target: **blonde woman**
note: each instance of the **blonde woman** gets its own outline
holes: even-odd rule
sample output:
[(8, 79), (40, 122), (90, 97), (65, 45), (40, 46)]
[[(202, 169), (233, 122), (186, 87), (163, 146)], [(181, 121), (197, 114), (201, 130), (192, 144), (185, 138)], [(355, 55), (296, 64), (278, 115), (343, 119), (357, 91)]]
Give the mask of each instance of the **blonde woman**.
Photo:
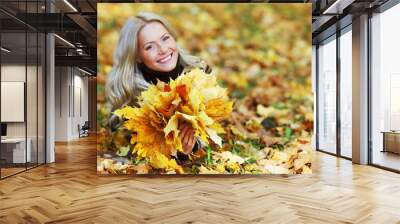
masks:
[[(147, 12), (141, 12), (136, 17), (128, 19), (121, 31), (119, 40), (114, 57), (114, 66), (108, 77), (106, 88), (107, 98), (113, 110), (120, 108), (126, 105), (137, 106), (136, 101), (141, 92), (147, 88), (149, 84), (156, 84), (157, 80), (167, 82), (170, 78), (174, 79), (185, 71), (197, 67), (202, 69), (209, 74), (212, 70), (201, 60), (197, 57), (188, 54), (176, 44), (177, 37), (176, 33), (165, 19), (156, 14)], [(193, 128), (188, 124), (180, 124), (180, 136), (183, 146), (184, 154), (189, 155), (195, 147), (197, 149), (196, 142), (200, 143), (194, 136)], [(112, 117), (110, 122), (115, 124), (116, 117)]]

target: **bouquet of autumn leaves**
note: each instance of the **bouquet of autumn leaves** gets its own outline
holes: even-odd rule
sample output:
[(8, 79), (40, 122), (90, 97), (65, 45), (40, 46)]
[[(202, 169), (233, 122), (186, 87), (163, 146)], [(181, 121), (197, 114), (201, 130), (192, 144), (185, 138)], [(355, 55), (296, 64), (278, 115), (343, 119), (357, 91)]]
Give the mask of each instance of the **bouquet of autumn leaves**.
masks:
[(180, 173), (184, 173), (183, 169), (175, 160), (178, 151), (183, 152), (182, 142), (179, 136), (179, 123), (184, 122), (190, 123), (194, 131), (194, 136), (201, 139), (206, 144), (210, 144), (210, 140), (218, 146), (222, 146), (222, 139), (217, 135), (225, 132), (220, 122), (224, 119), (228, 118), (232, 111), (233, 102), (229, 100), (226, 89), (219, 86), (214, 75), (207, 74), (197, 68), (167, 83), (159, 81), (156, 85), (149, 85), (148, 89), (142, 92), (138, 99), (139, 107), (134, 108), (129, 106), (114, 111), (114, 114), (124, 119), (123, 127), (132, 132), (130, 142), (133, 147), (133, 152), (140, 159), (146, 159), (153, 168)]

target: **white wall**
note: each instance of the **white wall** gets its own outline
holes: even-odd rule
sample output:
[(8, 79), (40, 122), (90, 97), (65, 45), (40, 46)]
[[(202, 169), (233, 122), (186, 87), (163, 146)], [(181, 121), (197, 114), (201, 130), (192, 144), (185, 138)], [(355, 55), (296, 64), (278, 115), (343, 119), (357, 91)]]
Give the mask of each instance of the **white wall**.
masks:
[(69, 80), (68, 71), (70, 70), (66, 67), (56, 67), (55, 70), (55, 128), (55, 141), (68, 141), (68, 127), (67, 123), (69, 114), (68, 113), (68, 102), (69, 98), (68, 94)]
[[(31, 134), (30, 128), (32, 128), (32, 134), (34, 131), (36, 137), (36, 122), (37, 118), (36, 109), (37, 104), (36, 93), (36, 85), (37, 80), (32, 78), (30, 74), (36, 74), (36, 66), (29, 66), (25, 67), (25, 65), (10, 64), (8, 65), (2, 65), (1, 70), (1, 81), (11, 81), (26, 82), (25, 78), (26, 72), (26, 68), (28, 73), (27, 102), (27, 110), (28, 132), (28, 138), (30, 132)], [(25, 137), (25, 122), (7, 122), (7, 137)], [(7, 108), (2, 108), (2, 110), (7, 110)], [(39, 107), (42, 105), (38, 105)]]
[(72, 127), (71, 134), (73, 138), (77, 138), (79, 134), (78, 131), (78, 127), (77, 129), (78, 124), (83, 125), (85, 121), (88, 121), (88, 78), (80, 75), (84, 74), (79, 71), (78, 75), (76, 74), (77, 70), (74, 70), (74, 83), (73, 81), (74, 90), (72, 94), (74, 94), (75, 95), (71, 96), (74, 100), (73, 104), (74, 106), (72, 109), (73, 114), (72, 112), (73, 117), (71, 127)]
[(79, 137), (78, 128), (78, 124), (82, 126), (88, 119), (88, 78), (81, 72), (78, 69), (70, 67), (56, 67), (56, 75), (55, 108), (56, 129), (55, 138), (56, 141), (68, 141), (80, 138)]
[[(4, 81), (18, 81), (25, 82), (25, 65), (2, 65), (1, 68), (1, 80)], [(23, 122), (10, 122), (12, 123), (7, 123), (7, 137), (25, 137), (25, 123)], [(7, 110), (7, 108), (0, 108), (3, 110)]]

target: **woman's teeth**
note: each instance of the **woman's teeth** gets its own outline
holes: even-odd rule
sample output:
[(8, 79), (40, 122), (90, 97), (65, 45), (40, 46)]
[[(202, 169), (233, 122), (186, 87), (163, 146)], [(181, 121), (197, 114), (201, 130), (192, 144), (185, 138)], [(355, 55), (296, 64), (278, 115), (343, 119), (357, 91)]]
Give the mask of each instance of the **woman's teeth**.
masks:
[(157, 61), (160, 63), (164, 63), (168, 61), (172, 58), (172, 53), (167, 56)]

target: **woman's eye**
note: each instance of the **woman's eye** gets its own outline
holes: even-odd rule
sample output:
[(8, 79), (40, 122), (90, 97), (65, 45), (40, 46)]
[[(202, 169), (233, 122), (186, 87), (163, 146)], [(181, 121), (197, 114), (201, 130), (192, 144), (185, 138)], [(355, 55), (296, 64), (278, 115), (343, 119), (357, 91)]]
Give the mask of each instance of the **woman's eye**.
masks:
[(145, 49), (147, 51), (152, 49), (152, 48), (151, 44), (150, 46), (146, 46)]
[(163, 41), (165, 41), (169, 39), (171, 37), (169, 36), (165, 36), (163, 39)]

